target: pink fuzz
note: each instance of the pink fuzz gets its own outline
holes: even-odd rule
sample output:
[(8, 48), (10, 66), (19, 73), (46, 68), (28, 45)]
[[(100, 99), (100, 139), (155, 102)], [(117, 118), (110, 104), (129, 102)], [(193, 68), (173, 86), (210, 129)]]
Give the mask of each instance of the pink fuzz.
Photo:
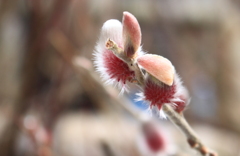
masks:
[(160, 110), (163, 104), (166, 103), (170, 103), (171, 99), (173, 98), (176, 91), (176, 87), (175, 85), (169, 86), (162, 84), (162, 86), (160, 86), (150, 80), (148, 80), (145, 85), (144, 91), (145, 97), (145, 99), (151, 102), (150, 106), (157, 106), (159, 110)]
[[(158, 84), (155, 83), (151, 80), (147, 80), (144, 88), (144, 92), (145, 100), (146, 100), (150, 102), (150, 106), (152, 109), (152, 106), (157, 106), (160, 111), (161, 109), (163, 104), (170, 104), (174, 107), (177, 112), (182, 112), (185, 107), (185, 103), (187, 102), (183, 101), (184, 100), (179, 98), (181, 97), (175, 97), (177, 90), (177, 86), (174, 82), (172, 86), (165, 85), (164, 83)], [(177, 98), (181, 99), (177, 101), (175, 101), (173, 100)]]
[(106, 50), (104, 53), (103, 58), (104, 67), (106, 68), (106, 71), (109, 75), (111, 79), (114, 79), (119, 82), (123, 84), (124, 84), (129, 80), (135, 77), (133, 76), (135, 75), (133, 71), (130, 71), (130, 70), (127, 64), (113, 54), (110, 50)]

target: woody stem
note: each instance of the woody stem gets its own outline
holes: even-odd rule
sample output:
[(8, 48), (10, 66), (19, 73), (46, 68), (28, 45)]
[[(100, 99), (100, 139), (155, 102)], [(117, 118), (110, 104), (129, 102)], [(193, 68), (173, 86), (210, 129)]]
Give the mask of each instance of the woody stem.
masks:
[(197, 150), (201, 153), (202, 156), (217, 156), (217, 154), (213, 152), (210, 151), (200, 140), (197, 136), (194, 131), (190, 126), (184, 117), (184, 116), (176, 112), (170, 105), (166, 104), (164, 104), (162, 108), (166, 115), (167, 115), (171, 122), (175, 124), (184, 134), (187, 138), (188, 144), (193, 148)]

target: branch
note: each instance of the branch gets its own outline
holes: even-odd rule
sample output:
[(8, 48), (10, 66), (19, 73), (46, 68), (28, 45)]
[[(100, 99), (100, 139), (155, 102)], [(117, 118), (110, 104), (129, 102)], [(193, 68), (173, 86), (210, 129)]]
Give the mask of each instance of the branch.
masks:
[(197, 136), (193, 129), (190, 126), (184, 117), (184, 116), (176, 112), (170, 105), (166, 104), (164, 104), (162, 108), (164, 112), (168, 117), (172, 123), (173, 123), (184, 133), (187, 138), (187, 141), (190, 146), (195, 149), (201, 153), (201, 155), (206, 156), (217, 156), (217, 154), (213, 152), (210, 151), (200, 140)]

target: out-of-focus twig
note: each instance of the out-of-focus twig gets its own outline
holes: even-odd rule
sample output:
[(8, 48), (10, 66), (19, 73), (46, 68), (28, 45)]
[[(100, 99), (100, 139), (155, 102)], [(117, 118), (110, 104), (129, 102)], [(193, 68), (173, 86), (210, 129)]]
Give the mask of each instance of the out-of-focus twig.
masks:
[[(67, 62), (78, 75), (79, 73), (79, 80), (80, 78), (81, 85), (88, 94), (88, 95), (92, 96), (91, 99), (96, 101), (96, 104), (100, 105), (98, 106), (100, 107), (104, 107), (103, 110), (109, 109), (108, 104), (105, 103), (110, 103), (115, 105), (115, 106), (123, 108), (138, 120), (141, 121), (145, 120), (146, 117), (141, 113), (132, 107), (130, 103), (126, 98), (122, 97), (121, 100), (118, 97), (118, 92), (114, 90), (105, 88), (97, 77), (93, 70), (92, 63), (87, 59), (83, 57), (78, 57), (74, 56), (75, 51), (76, 51), (74, 47), (71, 43), (61, 31), (56, 30), (49, 35), (49, 40), (50, 42), (63, 59)], [(105, 101), (102, 100), (104, 99)]]

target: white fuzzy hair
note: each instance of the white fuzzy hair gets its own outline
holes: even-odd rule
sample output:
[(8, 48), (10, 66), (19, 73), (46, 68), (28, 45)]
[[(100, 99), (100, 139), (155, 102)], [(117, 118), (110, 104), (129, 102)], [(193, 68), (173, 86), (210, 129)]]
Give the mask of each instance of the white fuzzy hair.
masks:
[[(179, 98), (180, 96), (187, 100), (185, 104), (186, 107), (189, 104), (190, 100), (189, 95), (187, 90), (183, 85), (181, 79), (177, 73), (175, 71), (174, 82), (176, 86), (176, 93), (175, 93), (173, 98), (171, 99), (170, 103), (166, 103), (168, 104), (175, 108), (176, 106), (175, 102), (181, 102), (183, 101)], [(157, 106), (152, 106), (152, 108), (150, 108), (150, 103), (152, 102), (144, 100), (146, 99), (144, 94), (142, 91), (136, 94), (138, 97), (134, 100), (139, 101), (145, 101), (149, 104), (149, 107), (147, 111), (151, 116), (161, 117), (160, 118), (166, 119), (167, 117), (163, 110), (161, 109), (159, 110)], [(148, 76), (146, 76), (146, 78), (151, 78)], [(158, 85), (157, 83), (156, 85)]]
[(97, 43), (93, 54), (94, 56), (94, 65), (98, 73), (100, 73), (101, 78), (105, 81), (106, 84), (115, 84), (122, 88), (123, 86), (114, 79), (111, 79), (110, 75), (107, 73), (107, 69), (108, 68), (104, 67), (104, 58), (103, 60), (104, 52), (107, 50), (105, 46), (106, 42), (109, 38), (119, 44), (120, 43), (121, 45), (122, 41), (122, 23), (119, 21), (114, 19), (110, 19), (103, 24), (98, 42)]
[[(105, 46), (107, 40), (110, 39), (117, 43), (120, 47), (125, 47), (123, 46), (123, 42), (122, 35), (123, 27), (121, 22), (115, 19), (110, 19), (103, 24), (98, 42), (97, 43), (93, 54), (94, 56), (93, 61), (94, 59), (94, 65), (96, 69), (97, 72), (100, 73), (100, 76), (104, 82), (108, 85), (114, 85), (121, 89), (121, 90), (120, 94), (124, 92), (124, 91), (128, 91), (128, 86), (127, 84), (123, 84), (120, 80), (119, 83), (116, 79), (112, 79), (108, 73), (106, 67), (104, 67), (104, 58), (103, 60), (104, 52), (107, 50)], [(145, 52), (142, 51), (142, 47), (140, 46), (137, 51), (137, 52), (139, 56), (144, 54)]]

